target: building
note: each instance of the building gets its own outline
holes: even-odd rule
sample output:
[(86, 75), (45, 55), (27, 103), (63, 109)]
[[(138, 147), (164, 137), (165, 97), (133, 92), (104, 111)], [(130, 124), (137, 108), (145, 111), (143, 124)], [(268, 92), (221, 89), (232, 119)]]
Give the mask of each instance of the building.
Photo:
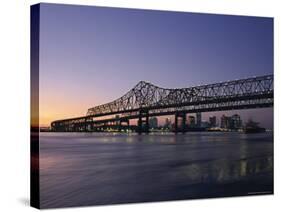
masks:
[(231, 117), (223, 115), (222, 114), (221, 121), (221, 128), (228, 129), (232, 128), (231, 127)]
[(149, 127), (152, 128), (158, 128), (158, 119), (155, 117), (153, 117), (149, 119)]
[(193, 116), (188, 116), (187, 123), (188, 127), (195, 127), (196, 126), (195, 121), (195, 117)]
[(201, 127), (202, 117), (201, 118), (201, 113), (199, 112), (200, 113), (196, 113), (196, 125), (197, 127)]
[(238, 114), (234, 114), (231, 118), (231, 126), (229, 126), (233, 129), (237, 129), (242, 128), (242, 122), (241, 118)]
[(209, 128), (210, 127), (210, 123), (206, 121), (201, 121), (201, 128)]
[(209, 123), (210, 127), (216, 127), (217, 125), (217, 123), (216, 116), (213, 116), (209, 117)]
[(164, 128), (171, 129), (172, 125), (171, 119), (169, 118), (167, 118), (165, 119)]
[(241, 117), (237, 114), (232, 115), (231, 117), (223, 115), (221, 118), (221, 128), (228, 129), (237, 129), (242, 128), (242, 122)]

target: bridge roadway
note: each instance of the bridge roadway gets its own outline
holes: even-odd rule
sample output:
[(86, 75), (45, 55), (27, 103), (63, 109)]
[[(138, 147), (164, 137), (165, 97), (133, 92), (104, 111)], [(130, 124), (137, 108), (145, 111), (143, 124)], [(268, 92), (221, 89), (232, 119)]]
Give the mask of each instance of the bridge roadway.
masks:
[[(178, 89), (163, 89), (146, 82), (142, 81), (126, 94), (120, 98), (110, 103), (90, 108), (85, 116), (55, 121), (51, 123), (51, 130), (61, 132), (77, 132), (94, 131), (103, 126), (111, 125), (121, 129), (122, 123), (126, 123), (129, 127), (129, 120), (134, 119), (138, 119), (136, 131), (140, 133), (145, 132), (149, 132), (149, 117), (155, 117), (169, 115), (175, 115), (175, 132), (185, 132), (186, 128), (186, 114), (216, 111), (220, 111), (257, 108), (273, 107), (273, 75), (265, 75), (267, 76), (254, 77), (240, 80), (236, 80), (194, 87)], [(181, 118), (181, 124), (179, 121)]]

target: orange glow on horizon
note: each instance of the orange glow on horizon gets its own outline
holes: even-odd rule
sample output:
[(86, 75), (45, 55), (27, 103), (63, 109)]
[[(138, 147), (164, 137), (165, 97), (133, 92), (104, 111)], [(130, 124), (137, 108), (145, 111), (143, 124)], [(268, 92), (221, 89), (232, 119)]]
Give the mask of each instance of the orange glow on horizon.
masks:
[(82, 116), (86, 115), (87, 109), (93, 105), (93, 103), (88, 103), (90, 102), (83, 101), (78, 98), (76, 99), (61, 95), (56, 93), (57, 94), (51, 93), (53, 94), (40, 93), (39, 114), (39, 123), (40, 127), (49, 127), (51, 123), (52, 122), (56, 120)]
[(44, 78), (42, 75), (41, 79), (39, 91), (39, 127), (49, 127), (53, 121), (57, 120), (70, 118), (82, 116), (86, 115), (88, 108), (101, 104), (108, 101), (102, 94), (98, 93), (92, 93), (91, 90), (82, 93), (74, 91), (70, 89), (66, 86), (61, 85), (59, 86), (51, 85), (47, 83), (42, 79)]

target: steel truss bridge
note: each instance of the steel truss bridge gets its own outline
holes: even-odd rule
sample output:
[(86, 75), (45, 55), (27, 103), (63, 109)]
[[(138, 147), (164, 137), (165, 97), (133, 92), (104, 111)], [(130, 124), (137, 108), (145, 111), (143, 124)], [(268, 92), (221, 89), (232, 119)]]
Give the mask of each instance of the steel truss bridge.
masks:
[(51, 123), (51, 130), (61, 132), (97, 131), (106, 126), (115, 126), (120, 129), (125, 123), (128, 127), (130, 119), (138, 119), (136, 131), (140, 133), (149, 131), (149, 118), (154, 117), (168, 115), (174, 115), (175, 119), (174, 126), (174, 132), (184, 132), (186, 128), (186, 114), (203, 112), (258, 108), (273, 107), (273, 75), (261, 76), (217, 83), (185, 88), (178, 88), (170, 89), (162, 88), (145, 81), (141, 81), (127, 93), (121, 97), (111, 102), (101, 105), (89, 108), (85, 116), (55, 121)]

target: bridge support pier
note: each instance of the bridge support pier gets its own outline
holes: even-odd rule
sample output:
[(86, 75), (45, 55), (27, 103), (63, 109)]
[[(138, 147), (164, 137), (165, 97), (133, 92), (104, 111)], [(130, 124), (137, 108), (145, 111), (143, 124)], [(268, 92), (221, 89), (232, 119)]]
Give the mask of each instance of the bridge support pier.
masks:
[(85, 117), (82, 121), (81, 125), (80, 123), (80, 128), (82, 129), (79, 129), (83, 132), (87, 132), (88, 131), (87, 126), (87, 120)]
[[(175, 115), (175, 127), (174, 132), (176, 133), (180, 132), (185, 133), (186, 131), (186, 113), (184, 112), (176, 112)], [(181, 126), (179, 126), (179, 119), (181, 119)]]
[(72, 128), (74, 132), (78, 132), (78, 127), (76, 123), (75, 123)]
[(141, 110), (139, 111), (138, 126), (138, 133), (140, 134), (144, 132), (145, 133), (149, 133), (149, 111), (147, 110)]
[(83, 131), (86, 132), (88, 131), (86, 120), (83, 124)]

